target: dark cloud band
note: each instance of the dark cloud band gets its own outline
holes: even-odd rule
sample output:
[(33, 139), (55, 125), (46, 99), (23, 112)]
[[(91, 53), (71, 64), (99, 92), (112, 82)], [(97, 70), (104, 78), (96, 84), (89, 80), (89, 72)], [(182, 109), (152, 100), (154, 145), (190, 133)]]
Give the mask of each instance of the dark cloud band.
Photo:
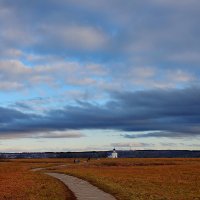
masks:
[(109, 129), (130, 132), (140, 131), (142, 132), (147, 131), (150, 133), (139, 135), (126, 134), (124, 136), (128, 138), (149, 137), (178, 137), (195, 136), (200, 135), (200, 89), (192, 87), (185, 89), (158, 90), (131, 92), (114, 92), (110, 94), (112, 99), (103, 105), (96, 105), (86, 102), (80, 102), (75, 106), (67, 106), (60, 109), (47, 111), (41, 115), (34, 115), (7, 108), (1, 108), (0, 127), (0, 134), (27, 133), (33, 133), (53, 131), (58, 131), (86, 129)]

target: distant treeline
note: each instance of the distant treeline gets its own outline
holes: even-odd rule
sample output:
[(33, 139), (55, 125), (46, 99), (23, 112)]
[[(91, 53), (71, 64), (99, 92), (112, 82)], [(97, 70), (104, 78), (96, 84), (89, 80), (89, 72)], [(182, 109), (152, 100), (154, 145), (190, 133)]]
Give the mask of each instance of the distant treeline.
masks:
[[(112, 151), (89, 151), (87, 152), (37, 152), (31, 153), (33, 152), (17, 153), (0, 153), (0, 158), (2, 159), (23, 158), (104, 158), (108, 156), (111, 152)], [(118, 150), (120, 151), (117, 151), (119, 159), (120, 158), (200, 158), (200, 151), (179, 150), (139, 150), (133, 151), (135, 150), (128, 150), (126, 151), (122, 150)]]

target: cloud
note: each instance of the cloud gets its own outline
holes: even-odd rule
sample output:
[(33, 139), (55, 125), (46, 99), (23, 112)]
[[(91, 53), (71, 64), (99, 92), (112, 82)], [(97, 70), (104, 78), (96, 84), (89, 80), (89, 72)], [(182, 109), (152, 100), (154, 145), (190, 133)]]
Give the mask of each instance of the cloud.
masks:
[[(191, 132), (191, 130), (187, 129), (185, 130), (180, 130), (183, 132), (177, 132), (173, 130), (171, 131), (159, 131), (151, 132), (144, 134), (145, 133), (141, 134), (124, 134), (123, 136), (126, 138), (132, 139), (137, 138), (142, 138), (157, 137), (161, 137), (178, 138), (183, 138), (189, 136), (189, 135)], [(193, 132), (195, 134), (199, 134), (194, 132)], [(200, 131), (200, 128), (199, 129)], [(185, 132), (186, 131), (188, 132)]]
[(4, 133), (0, 134), (0, 139), (6, 140), (8, 139), (25, 138), (38, 139), (45, 138), (49, 139), (70, 138), (80, 138), (85, 137), (85, 135), (77, 131), (69, 130), (65, 131), (51, 131), (43, 132), (25, 133), (8, 133), (10, 134)]
[[(45, 39), (48, 44), (45, 45), (51, 45), (51, 42), (55, 42), (53, 38), (57, 38), (57, 39), (56, 43), (52, 44), (54, 47), (58, 46), (64, 49), (66, 46), (72, 50), (77, 49), (82, 49), (91, 51), (92, 50), (100, 49), (106, 46), (108, 42), (108, 36), (101, 29), (94, 27), (90, 26), (76, 25), (63, 27), (63, 26), (60, 27), (56, 25), (50, 27), (46, 26), (45, 26), (41, 28), (43, 33), (48, 36)], [(56, 29), (57, 31), (54, 30)]]
[[(92, 62), (83, 62), (66, 60), (61, 57), (32, 55), (23, 55), (26, 56), (27, 61), (23, 62), (17, 59), (11, 60), (0, 60), (0, 71), (1, 75), (0, 80), (0, 87), (2, 91), (20, 91), (29, 90), (35, 88), (40, 88), (41, 86), (45, 86), (51, 89), (59, 88), (59, 90), (72, 86), (82, 90), (82, 91), (87, 92), (89, 87), (90, 92), (95, 91), (100, 91), (97, 93), (102, 93), (102, 96), (105, 96), (106, 92), (110, 90), (125, 90), (127, 87), (132, 88), (143, 88), (147, 89), (156, 88), (173, 88), (177, 86), (184, 86), (192, 83), (198, 80), (197, 74), (184, 70), (179, 69), (173, 70), (169, 69), (161, 70), (153, 66), (136, 66), (113, 63), (108, 66), (107, 64)], [(32, 66), (27, 65), (30, 61)], [(115, 65), (116, 69), (113, 69)]]
[[(2, 96), (2, 103), (5, 99), (10, 103), (5, 107), (0, 107), (1, 114), (0, 119), (0, 134), (4, 135), (27, 134), (51, 133), (56, 135), (56, 131), (63, 133), (67, 130), (94, 129), (111, 129), (122, 131), (122, 135), (127, 138), (152, 137), (182, 137), (199, 135), (199, 82), (200, 72), (199, 68), (200, 60), (198, 56), (200, 52), (199, 23), (200, 14), (199, 9), (200, 4), (199, 0), (183, 1), (166, 0), (162, 1), (155, 0), (129, 1), (123, 2), (119, 0), (98, 1), (80, 0), (54, 0), (32, 1), (20, 0), (16, 1), (8, 0), (0, 0), (0, 7), (0, 88)], [(41, 99), (23, 102), (18, 99), (37, 97), (40, 92)]]
[(50, 60), (52, 63), (41, 65), (36, 65), (31, 67), (18, 60), (4, 60), (0, 61), (0, 74), (1, 72), (0, 81), (0, 89), (7, 91), (13, 91), (36, 87), (39, 85), (47, 85), (48, 87), (63, 86), (68, 86), (72, 85), (77, 86), (82, 86), (92, 84), (96, 85), (96, 77), (101, 78), (106, 75), (106, 71), (101, 65), (94, 63), (88, 63), (82, 64), (78, 62), (74, 61), (66, 61), (61, 59), (53, 62)]
[[(109, 129), (122, 131), (122, 135), (127, 138), (154, 137), (190, 137), (199, 136), (200, 130), (200, 126), (199, 122), (200, 116), (200, 103), (199, 105), (200, 92), (199, 88), (193, 88), (182, 89), (160, 90), (129, 92), (115, 92), (111, 93), (112, 100), (108, 100), (104, 105), (93, 104), (88, 102), (83, 102), (79, 101), (76, 105), (70, 106), (68, 105), (59, 109), (50, 109), (40, 114), (32, 114), (7, 108), (1, 108), (1, 113), (5, 113), (0, 118), (1, 123), (0, 130), (0, 134), (14, 134), (25, 133), (29, 134), (50, 132), (71, 130), (94, 129)], [(142, 134), (132, 134), (132, 133), (140, 131)], [(123, 134), (123, 132), (127, 132), (127, 134)]]
[[(199, 4), (198, 0), (175, 2), (171, 0), (161, 2), (154, 0), (150, 2), (146, 0), (140, 1), (128, 1), (124, 4), (120, 0), (96, 1), (91, 2), (87, 0), (81, 1), (73, 1), (69, 0), (65, 1), (45, 0), (41, 2), (37, 1), (33, 1), (28, 3), (24, 0), (20, 0), (16, 3), (9, 0), (0, 2), (0, 26), (1, 30), (0, 37), (0, 41), (1, 45), (0, 50), (1, 61), (0, 72), (4, 78), (0, 77), (0, 89), (3, 91), (17, 91), (25, 88), (40, 87), (41, 83), (53, 87), (64, 85), (67, 86), (82, 86), (84, 90), (88, 90), (83, 86), (95, 85), (94, 90), (101, 92), (106, 89), (115, 89), (120, 90), (129, 87), (136, 88), (167, 88), (184, 87), (194, 82), (199, 80), (200, 73), (199, 68), (200, 61), (198, 57), (200, 51), (199, 28), (198, 23), (199, 13), (198, 8)], [(92, 63), (92, 65), (100, 65), (98, 71), (103, 70), (107, 75), (102, 76), (91, 73), (88, 67), (84, 63)]]
[(175, 142), (177, 143), (169, 142), (161, 142), (160, 144), (161, 146), (174, 147), (180, 146), (189, 147), (199, 147), (200, 145), (196, 143), (197, 144), (193, 143), (191, 144), (183, 143)]
[[(28, 3), (23, 0), (18, 1), (18, 3), (3, 0), (0, 5), (1, 11), (0, 19), (2, 32), (0, 37), (3, 42), (3, 47), (17, 47), (21, 49), (25, 48), (31, 51), (48, 54), (70, 55), (88, 58), (97, 57), (104, 59), (109, 57), (111, 60), (121, 56), (129, 59), (133, 59), (135, 63), (145, 64), (150, 63), (158, 63), (162, 60), (165, 62), (173, 62), (169, 58), (176, 54), (180, 57), (191, 51), (198, 55), (199, 51), (199, 41), (198, 36), (199, 28), (198, 23), (199, 13), (198, 9), (199, 3), (197, 0), (180, 2), (176, 3), (172, 0), (164, 1), (160, 2), (156, 0), (150, 2), (146, 0), (139, 1), (128, 1), (124, 4), (119, 0), (99, 1), (89, 2), (88, 0), (75, 2), (70, 0), (64, 1), (44, 0), (43, 2), (35, 1)], [(182, 63), (181, 59), (177, 59), (173, 58), (178, 62)]]
[(70, 130), (63, 132), (55, 132), (57, 131), (53, 132), (45, 133), (38, 134), (32, 137), (39, 138), (78, 138), (85, 137), (85, 135), (77, 131), (68, 131)]
[(24, 120), (24, 119), (28, 120), (34, 116), (32, 115), (26, 115), (26, 114), (21, 112), (14, 109), (12, 109), (0, 107), (1, 118), (0, 116), (1, 129), (3, 127), (5, 123), (11, 123), (15, 121), (16, 120)]
[(117, 143), (111, 143), (110, 147), (111, 146), (112, 146), (116, 148), (121, 148), (126, 147), (124, 148), (139, 147), (144, 147), (155, 146), (152, 144), (147, 143), (143, 143), (129, 142), (121, 142)]

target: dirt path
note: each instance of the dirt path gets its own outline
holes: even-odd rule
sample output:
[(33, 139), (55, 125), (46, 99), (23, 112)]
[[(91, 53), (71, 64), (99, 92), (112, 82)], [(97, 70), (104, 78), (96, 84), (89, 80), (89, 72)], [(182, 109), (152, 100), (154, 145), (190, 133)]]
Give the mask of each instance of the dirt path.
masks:
[[(76, 196), (77, 200), (116, 200), (113, 196), (105, 192), (94, 186), (88, 182), (76, 177), (71, 176), (63, 174), (57, 173), (44, 173), (46, 174), (53, 177), (58, 179), (64, 183), (74, 194)], [(31, 170), (33, 171), (39, 171), (43, 169), (44, 168), (38, 168), (36, 169)]]

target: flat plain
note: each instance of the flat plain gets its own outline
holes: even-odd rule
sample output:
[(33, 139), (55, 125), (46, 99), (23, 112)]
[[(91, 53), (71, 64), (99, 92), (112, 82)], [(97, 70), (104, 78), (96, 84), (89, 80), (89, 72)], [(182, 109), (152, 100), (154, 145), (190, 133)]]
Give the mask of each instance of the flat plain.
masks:
[(200, 159), (175, 159), (171, 158), (155, 159), (145, 159), (147, 158), (133, 159), (92, 159), (88, 162), (84, 159), (80, 159), (80, 163), (73, 163), (73, 159), (36, 159), (12, 160), (9, 162), (0, 162), (0, 199), (36, 199), (40, 200), (47, 199), (74, 199), (73, 195), (58, 181), (47, 176), (42, 171), (37, 173), (30, 172), (30, 168), (47, 167), (46, 171), (53, 172), (57, 172), (75, 176), (88, 181), (103, 190), (111, 194), (120, 200), (200, 200)]
[(35, 173), (31, 171), (32, 168), (43, 167), (47, 167), (52, 165), (55, 163), (49, 163), (49, 161), (41, 162), (42, 161), (37, 162), (29, 160), (18, 160), (4, 160), (0, 160), (0, 200), (71, 200), (75, 199), (72, 193), (61, 182), (46, 175), (42, 173)]

